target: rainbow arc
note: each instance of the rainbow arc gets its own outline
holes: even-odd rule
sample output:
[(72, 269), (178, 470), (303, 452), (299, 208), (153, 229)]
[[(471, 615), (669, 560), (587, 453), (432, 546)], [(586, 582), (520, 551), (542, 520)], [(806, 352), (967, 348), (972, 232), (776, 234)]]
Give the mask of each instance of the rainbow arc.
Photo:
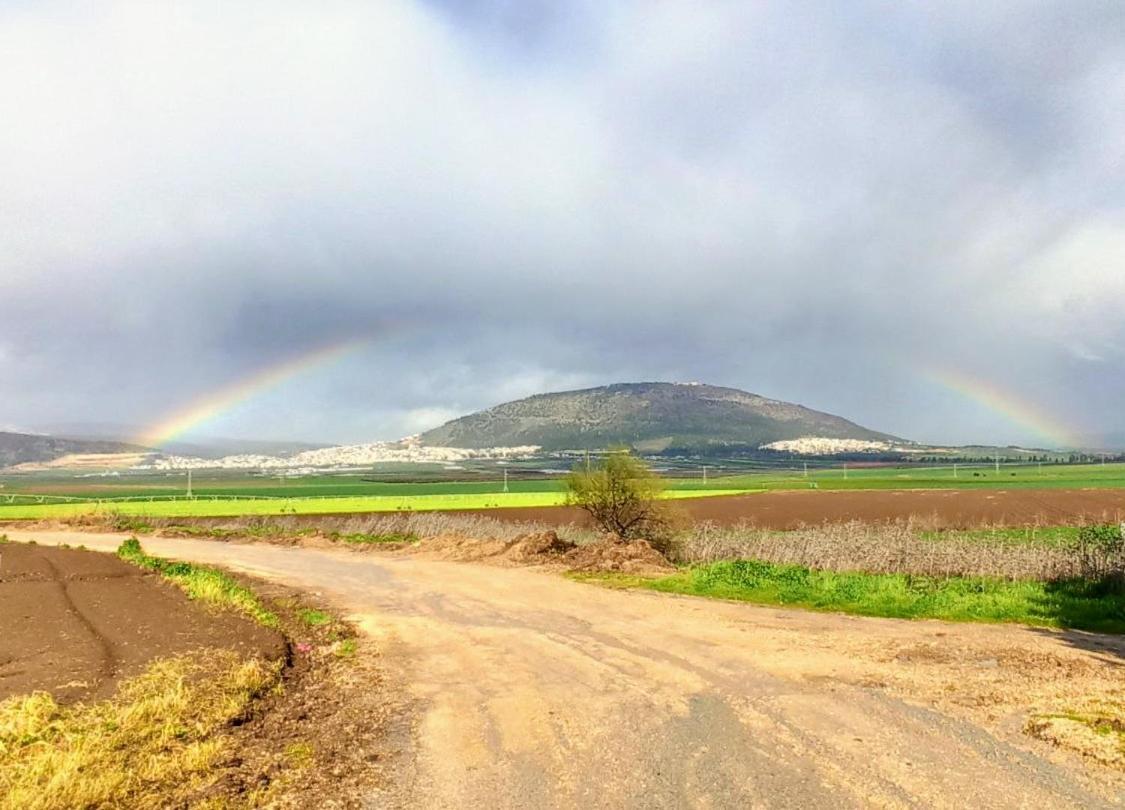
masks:
[(291, 379), (314, 370), (329, 366), (364, 347), (370, 342), (368, 338), (348, 340), (319, 348), (285, 360), (231, 384), (207, 393), (149, 428), (134, 441), (142, 446), (157, 448), (232, 410), (242, 404), (273, 389)]
[(945, 368), (929, 368), (922, 373), (925, 378), (982, 405), (1003, 416), (1016, 425), (1033, 432), (1042, 438), (1054, 443), (1057, 448), (1067, 448), (1079, 446), (1080, 442), (1073, 426), (1052, 414), (1040, 405), (991, 381), (957, 370)]

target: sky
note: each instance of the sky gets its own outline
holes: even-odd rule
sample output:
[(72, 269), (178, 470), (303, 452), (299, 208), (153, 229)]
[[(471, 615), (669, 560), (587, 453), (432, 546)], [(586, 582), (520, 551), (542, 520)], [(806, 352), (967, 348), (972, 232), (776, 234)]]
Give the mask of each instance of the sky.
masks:
[(361, 442), (401, 437), (479, 408), (529, 394), (626, 381), (705, 381), (808, 405), (917, 441), (1060, 446), (1086, 436), (1125, 432), (1125, 11), (1121, 2), (725, 2), (486, 0), (153, 3), (0, 1), (0, 429), (100, 422), (152, 434)]

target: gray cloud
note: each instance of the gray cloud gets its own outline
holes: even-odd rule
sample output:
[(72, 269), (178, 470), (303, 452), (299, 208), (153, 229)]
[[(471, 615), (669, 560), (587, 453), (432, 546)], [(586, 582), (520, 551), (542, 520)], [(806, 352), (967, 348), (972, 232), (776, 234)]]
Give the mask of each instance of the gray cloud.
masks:
[(635, 379), (698, 379), (732, 385), (838, 412), (880, 429), (928, 440), (1038, 441), (1035, 431), (935, 385), (924, 370), (949, 367), (991, 381), (1086, 433), (1121, 428), (1119, 403), (1125, 391), (1125, 177), (1125, 12), (1113, 3), (953, 4), (923, 9), (875, 4), (611, 3), (399, 2), (227, 3), (180, 9), (137, 3), (7, 5), (0, 9), (0, 101), (10, 114), (0, 132), (0, 423), (115, 420), (147, 425), (207, 392), (335, 340), (371, 334), (370, 348), (246, 403), (201, 431), (351, 441), (399, 436), (450, 414), (543, 389)]

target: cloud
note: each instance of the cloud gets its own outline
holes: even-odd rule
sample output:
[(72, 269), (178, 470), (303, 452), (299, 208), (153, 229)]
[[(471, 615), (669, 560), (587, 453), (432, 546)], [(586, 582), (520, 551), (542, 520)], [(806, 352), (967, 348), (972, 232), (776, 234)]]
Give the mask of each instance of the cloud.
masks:
[(334, 340), (371, 332), (373, 348), (349, 362), (284, 387), (210, 426), (217, 432), (354, 441), (412, 433), (426, 415), (460, 412), (548, 388), (636, 379), (702, 379), (805, 402), (898, 434), (953, 441), (1032, 440), (1022, 429), (925, 386), (916, 370), (929, 365), (955, 366), (1032, 394), (1088, 432), (1118, 427), (1124, 372), (1121, 265), (1125, 86), (1125, 14), (1110, 4), (916, 8), (837, 4), (388, 2), (378, 4), (250, 2), (173, 7), (136, 3), (7, 5), (0, 12), (0, 99), (15, 115), (0, 131), (0, 318), (4, 324), (4, 420), (156, 422), (183, 401)]

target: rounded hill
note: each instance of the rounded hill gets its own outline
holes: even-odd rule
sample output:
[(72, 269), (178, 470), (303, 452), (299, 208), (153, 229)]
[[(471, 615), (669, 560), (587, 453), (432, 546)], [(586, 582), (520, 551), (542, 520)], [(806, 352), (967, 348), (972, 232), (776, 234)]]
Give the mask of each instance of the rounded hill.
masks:
[(537, 445), (547, 450), (601, 449), (625, 444), (643, 452), (732, 448), (757, 448), (770, 442), (807, 437), (868, 440), (896, 440), (892, 436), (862, 427), (841, 417), (735, 389), (701, 384), (651, 382), (618, 384), (581, 390), (542, 394), (498, 405), (451, 421), (420, 436), (427, 445), (472, 448)]

